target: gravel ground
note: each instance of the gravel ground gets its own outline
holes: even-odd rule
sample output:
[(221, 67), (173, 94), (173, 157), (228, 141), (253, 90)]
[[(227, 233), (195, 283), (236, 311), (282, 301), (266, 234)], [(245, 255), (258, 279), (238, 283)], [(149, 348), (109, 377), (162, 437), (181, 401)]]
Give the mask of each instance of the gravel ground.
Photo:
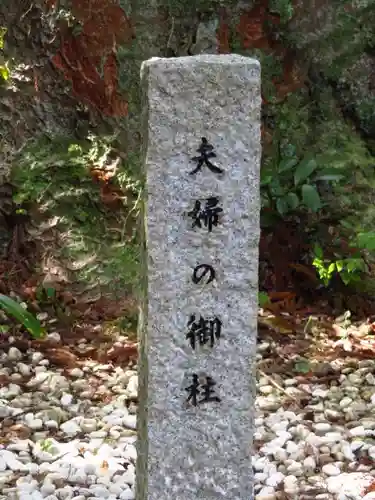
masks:
[(135, 498), (134, 491), (136, 451), (135, 445), (137, 381), (136, 371), (87, 361), (81, 368), (67, 370), (52, 368), (41, 352), (29, 352), (23, 355), (16, 347), (11, 347), (8, 352), (0, 355), (0, 377), (3, 381), (0, 390), (0, 421), (1, 425), (0, 458), (0, 500), (79, 500), (110, 499), (131, 500)]
[[(331, 374), (323, 383), (308, 383), (304, 377), (287, 378), (279, 375), (271, 376), (260, 372), (257, 382), (255, 445), (256, 453), (253, 460), (256, 500), (294, 499), (303, 500), (340, 500), (375, 499), (375, 360), (330, 362)], [(266, 346), (259, 345), (260, 352)], [(258, 359), (263, 358), (259, 352)]]
[[(23, 353), (14, 346), (0, 356), (0, 500), (57, 500), (134, 499), (137, 380), (136, 369), (100, 364), (90, 361), (83, 363), (80, 368), (62, 369), (52, 366), (41, 352), (31, 351)], [(375, 499), (375, 492), (370, 492), (375, 481), (375, 361), (365, 360), (355, 363), (331, 363), (337, 376), (323, 383), (307, 383), (297, 376), (293, 378), (259, 373), (257, 385), (255, 448), (256, 452), (253, 460), (256, 500), (309, 500), (338, 500)], [(258, 357), (260, 361), (264, 347), (261, 343)]]

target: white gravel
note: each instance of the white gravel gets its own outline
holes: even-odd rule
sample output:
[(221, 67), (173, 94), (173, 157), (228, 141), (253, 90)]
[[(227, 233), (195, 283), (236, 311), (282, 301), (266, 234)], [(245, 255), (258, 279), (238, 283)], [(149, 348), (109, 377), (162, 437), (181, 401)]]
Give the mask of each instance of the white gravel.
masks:
[[(2, 439), (0, 443), (0, 500), (93, 500), (97, 499), (122, 500), (134, 500), (136, 448), (136, 400), (138, 388), (138, 378), (135, 370), (90, 362), (70, 370), (59, 369), (50, 365), (41, 352), (23, 352), (12, 346), (7, 353), (0, 353), (0, 426)], [(260, 375), (257, 382), (258, 394), (256, 402), (254, 470), (255, 500), (375, 500), (374, 492), (365, 494), (367, 488), (375, 482), (375, 361), (367, 360), (342, 366), (338, 379), (323, 383), (302, 383), (298, 377), (288, 378), (276, 375), (270, 379)], [(286, 404), (287, 394), (305, 399), (303, 404)]]
[[(375, 361), (365, 360), (355, 363), (351, 362), (340, 367), (338, 379), (323, 383), (302, 383), (297, 376), (293, 379), (275, 375), (274, 384), (270, 384), (270, 379), (260, 375), (257, 381), (258, 395), (256, 403), (255, 438), (256, 453), (253, 458), (253, 466), (255, 482), (255, 500), (309, 500), (358, 500), (375, 498), (375, 493), (365, 493), (370, 485), (375, 486), (375, 388), (374, 383)], [(297, 396), (299, 392), (305, 402), (299, 405), (294, 402), (286, 406), (287, 394)], [(293, 394), (288, 390), (294, 388)], [(278, 389), (276, 385), (285, 391)]]
[(109, 499), (131, 500), (135, 498), (134, 491), (136, 451), (136, 407), (134, 403), (137, 393), (138, 384), (136, 371), (118, 367), (90, 362), (69, 371), (51, 367), (41, 352), (29, 352), (25, 354), (15, 347), (11, 347), (7, 353), (0, 354), (0, 380), (5, 380), (0, 387), (0, 426), (2, 439), (0, 443), (0, 500), (84, 500)]

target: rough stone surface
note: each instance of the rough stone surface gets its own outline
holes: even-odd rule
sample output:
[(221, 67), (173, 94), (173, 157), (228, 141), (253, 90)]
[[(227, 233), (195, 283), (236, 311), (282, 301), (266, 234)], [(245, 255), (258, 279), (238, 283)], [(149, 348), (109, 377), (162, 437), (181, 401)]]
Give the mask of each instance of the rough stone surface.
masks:
[[(258, 61), (235, 55), (225, 56), (205, 55), (185, 58), (151, 59), (143, 64), (142, 75), (146, 104), (145, 169), (147, 173), (146, 231), (147, 237), (148, 297), (147, 315), (144, 319), (140, 366), (140, 398), (137, 487), (138, 500), (168, 498), (179, 500), (219, 499), (246, 500), (253, 498), (251, 460), (254, 390), (252, 363), (255, 354), (258, 278), (260, 126), (260, 66)], [(221, 337), (212, 348), (206, 346), (193, 350), (186, 337), (190, 315), (207, 319), (219, 318), (222, 323)], [(188, 214), (194, 207), (195, 200), (201, 200), (203, 209), (206, 198), (216, 196), (222, 209), (218, 225), (209, 232), (205, 226), (193, 228), (192, 219)], [(216, 382), (214, 395), (221, 398), (221, 402), (209, 402), (196, 406), (187, 401), (187, 387), (192, 385), (192, 373), (199, 374), (201, 383), (208, 375)], [(200, 144), (201, 137), (206, 137), (217, 155), (211, 162), (225, 171), (222, 175), (214, 173), (205, 166), (194, 175), (188, 175), (197, 165), (191, 160)], [(194, 268), (200, 264), (211, 264), (216, 272), (216, 280), (208, 284), (193, 284), (192, 277)], [(148, 463), (146, 454), (147, 430), (148, 434)]]

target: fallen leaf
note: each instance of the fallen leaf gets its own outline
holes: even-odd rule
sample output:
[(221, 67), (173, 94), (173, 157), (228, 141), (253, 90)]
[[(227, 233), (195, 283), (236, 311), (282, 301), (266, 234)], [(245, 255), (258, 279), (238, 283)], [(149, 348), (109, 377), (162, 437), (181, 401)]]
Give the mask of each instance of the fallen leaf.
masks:
[(104, 470), (108, 470), (109, 466), (108, 462), (105, 460), (104, 459), (101, 465), (101, 469)]
[(350, 339), (348, 338), (343, 338), (345, 339), (341, 339), (333, 344), (333, 347), (341, 347), (345, 350), (343, 351), (349, 352), (353, 351), (353, 345)]
[(332, 329), (336, 335), (336, 336), (341, 338), (347, 336), (347, 329), (342, 327), (341, 326), (337, 324), (333, 324), (332, 327)]
[(138, 356), (138, 344), (136, 343), (125, 345), (112, 347), (111, 349), (100, 357), (100, 362), (111, 362), (119, 364), (127, 364), (131, 359), (136, 360)]
[(28, 427), (24, 425), (20, 424), (17, 424), (13, 425), (7, 429), (7, 437), (12, 440), (24, 440), (29, 439), (32, 433), (32, 430)]
[(279, 316), (271, 316), (269, 317), (259, 317), (258, 320), (259, 324), (267, 327), (279, 333), (284, 334), (290, 334), (295, 332), (295, 326), (292, 322), (285, 319)]
[(61, 367), (67, 368), (71, 368), (79, 366), (79, 362), (78, 357), (71, 352), (67, 349), (63, 348), (56, 348), (52, 349), (48, 349), (44, 352), (45, 356), (51, 363)]

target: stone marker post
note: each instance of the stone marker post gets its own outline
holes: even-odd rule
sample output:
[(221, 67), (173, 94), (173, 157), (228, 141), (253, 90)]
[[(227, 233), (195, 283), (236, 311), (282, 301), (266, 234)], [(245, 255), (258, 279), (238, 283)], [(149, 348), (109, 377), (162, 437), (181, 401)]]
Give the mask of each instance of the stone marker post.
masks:
[(254, 396), (253, 362), (255, 357), (258, 298), (259, 178), (261, 150), (260, 139), (260, 66), (258, 61), (236, 55), (202, 55), (182, 58), (154, 58), (143, 63), (141, 72), (145, 99), (145, 132), (144, 136), (146, 185), (145, 214), (145, 278), (147, 272), (147, 298), (143, 305), (144, 316), (141, 320), (140, 387), (137, 487), (137, 500), (249, 500), (253, 499), (251, 454)]

